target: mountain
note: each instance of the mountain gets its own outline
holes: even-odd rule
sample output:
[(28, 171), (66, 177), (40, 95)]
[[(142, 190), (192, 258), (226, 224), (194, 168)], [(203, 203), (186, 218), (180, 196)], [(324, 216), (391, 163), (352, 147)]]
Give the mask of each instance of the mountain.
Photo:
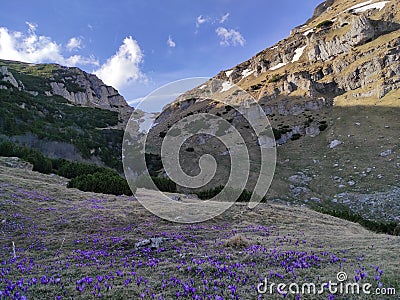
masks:
[(31, 64), (19, 62), (0, 60), (0, 133), (2, 138), (6, 140), (12, 140), (40, 150), (46, 155), (53, 158), (65, 158), (70, 160), (85, 161), (107, 166), (122, 170), (121, 157), (121, 145), (124, 128), (133, 110), (119, 93), (113, 87), (105, 85), (100, 79), (77, 68), (69, 68), (54, 64)]
[[(158, 155), (163, 138), (172, 125), (188, 116), (202, 112), (222, 117), (237, 128), (245, 140), (251, 156), (257, 157), (259, 141), (250, 126), (243, 121), (243, 117), (232, 108), (250, 94), (258, 103), (269, 118), (277, 145), (277, 163), (275, 176), (268, 194), (269, 199), (282, 203), (297, 203), (321, 206), (343, 205), (369, 218), (400, 221), (399, 189), (400, 183), (399, 173), (400, 163), (399, 147), (400, 77), (400, 1), (358, 1), (330, 0), (323, 3), (316, 8), (312, 17), (303, 24), (293, 29), (288, 37), (232, 68), (222, 71), (205, 83), (185, 93), (163, 109), (149, 135), (149, 144), (158, 146), (151, 150)], [(188, 140), (184, 147), (192, 151), (180, 151), (182, 168), (198, 174), (198, 159), (204, 151), (214, 156), (219, 163), (229, 165), (225, 149), (215, 138), (203, 136)], [(229, 168), (224, 169), (213, 178), (207, 187), (214, 187), (226, 182)], [(254, 186), (258, 170), (254, 163), (247, 186), (250, 190)], [(219, 98), (232, 103), (232, 107), (219, 103)], [(167, 175), (160, 169), (161, 176)]]

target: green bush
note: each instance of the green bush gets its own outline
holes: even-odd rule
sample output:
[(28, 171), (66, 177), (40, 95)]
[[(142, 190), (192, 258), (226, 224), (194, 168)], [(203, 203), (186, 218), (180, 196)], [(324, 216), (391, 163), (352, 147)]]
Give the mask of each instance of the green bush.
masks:
[(319, 125), (319, 130), (322, 131), (326, 130), (328, 126), (326, 123), (323, 123)]
[(334, 22), (330, 20), (325, 20), (316, 25), (317, 28), (327, 28), (333, 25)]
[(360, 215), (352, 213), (349, 209), (344, 208), (342, 209), (320, 208), (315, 208), (316, 211), (336, 217), (350, 221), (361, 225), (367, 229), (379, 233), (383, 233), (393, 235), (400, 235), (400, 225), (393, 221), (391, 222), (380, 222), (366, 219)]
[(273, 128), (272, 127), (273, 133), (275, 140), (279, 140), (280, 139), (282, 135), (280, 130), (275, 128)]
[(272, 77), (272, 78), (269, 79), (268, 83), (275, 83), (279, 81), (283, 78), (283, 76), (278, 74), (274, 74)]
[(55, 170), (57, 174), (66, 178), (70, 179), (83, 175), (87, 175), (97, 173), (101, 173), (113, 175), (117, 175), (119, 176), (117, 172), (113, 170), (95, 165), (91, 164), (72, 162), (64, 160), (63, 162), (58, 161), (58, 168)]
[(67, 187), (74, 187), (84, 191), (88, 191), (113, 194), (118, 195), (122, 194), (131, 195), (132, 193), (126, 180), (123, 178), (114, 170), (94, 165), (68, 161), (64, 159), (50, 159), (46, 157), (41, 153), (35, 150), (9, 142), (2, 142), (0, 145), (0, 156), (13, 157), (18, 157), (32, 164), (33, 166), (33, 170), (42, 173), (47, 174), (52, 172), (64, 177), (71, 179)]
[(291, 140), (294, 141), (300, 139), (300, 137), (303, 135), (296, 133), (292, 135)]
[(132, 192), (136, 192), (136, 188), (132, 191), (126, 180), (118, 175), (114, 175), (110, 173), (97, 172), (93, 174), (81, 175), (70, 180), (68, 184), (68, 188), (76, 188), (86, 192), (90, 191), (91, 192), (108, 194), (119, 195), (125, 194), (126, 195), (132, 195)]
[[(224, 188), (225, 187), (221, 185), (214, 188), (206, 190), (196, 192), (196, 194), (200, 199), (205, 200), (210, 199), (216, 196), (222, 192)], [(241, 193), (237, 200), (235, 201), (239, 202), (249, 202), (251, 198), (253, 193), (252, 192), (245, 189)], [(228, 188), (225, 193), (225, 197), (229, 198), (230, 193), (231, 194), (233, 195), (238, 190), (230, 189)]]
[(34, 150), (24, 146), (20, 146), (12, 142), (5, 141), (5, 142), (0, 143), (0, 156), (13, 157), (18, 157), (32, 164), (33, 166), (33, 170), (42, 173), (47, 174), (52, 172), (52, 161), (48, 158), (44, 156), (41, 152)]
[(154, 189), (155, 187), (161, 191), (165, 192), (176, 193), (177, 191), (177, 187), (175, 182), (168, 178), (150, 176), (152, 177), (146, 176), (139, 176), (136, 181), (135, 183), (138, 188)]
[(250, 89), (254, 91), (259, 89), (262, 88), (263, 85), (261, 84), (255, 84), (257, 85), (253, 85), (249, 88), (252, 88)]

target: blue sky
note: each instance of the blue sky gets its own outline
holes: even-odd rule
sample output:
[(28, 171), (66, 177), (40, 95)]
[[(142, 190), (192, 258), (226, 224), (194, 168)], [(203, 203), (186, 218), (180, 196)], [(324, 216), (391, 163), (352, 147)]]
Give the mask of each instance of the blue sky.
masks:
[(290, 29), (305, 22), (312, 14), (313, 10), (322, 0), (309, 0), (305, 1), (285, 0), (276, 1), (264, 0), (205, 0), (199, 1), (191, 0), (122, 0), (118, 1), (82, 0), (15, 0), (3, 2), (0, 12), (0, 58), (34, 62), (54, 62), (70, 66), (77, 66), (88, 72), (94, 72), (106, 83), (115, 86), (128, 102), (132, 103), (159, 87), (172, 81), (190, 77), (212, 77), (220, 71), (231, 68), (289, 35)]

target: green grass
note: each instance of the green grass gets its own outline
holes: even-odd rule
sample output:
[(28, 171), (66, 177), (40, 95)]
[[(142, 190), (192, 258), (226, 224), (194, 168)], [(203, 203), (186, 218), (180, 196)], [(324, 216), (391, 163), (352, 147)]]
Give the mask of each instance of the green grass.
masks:
[(70, 92), (85, 92), (85, 89), (80, 86), (72, 80), (64, 78), (77, 74), (78, 69), (61, 67), (60, 65), (54, 64), (31, 64), (12, 61), (0, 60), (0, 64), (8, 67), (9, 72), (11, 72), (17, 81), (21, 81), (24, 85), (25, 89), (31, 91), (36, 91), (43, 95), (45, 91), (51, 90), (49, 82), (61, 82), (65, 84), (66, 89)]

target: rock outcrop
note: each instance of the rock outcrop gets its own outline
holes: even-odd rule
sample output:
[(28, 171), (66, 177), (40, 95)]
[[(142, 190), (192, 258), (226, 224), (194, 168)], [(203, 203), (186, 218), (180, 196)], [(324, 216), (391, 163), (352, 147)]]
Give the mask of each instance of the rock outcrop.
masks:
[[(262, 106), (267, 115), (295, 116), (308, 111), (317, 111), (336, 104), (367, 99), (378, 102), (393, 91), (398, 92), (400, 85), (400, 1), (357, 1), (351, 4), (343, 0), (328, 0), (317, 7), (312, 18), (302, 25), (292, 30), (290, 36), (279, 42), (275, 45), (260, 52), (250, 59), (228, 70), (223, 71), (199, 87), (187, 92), (176, 100), (186, 105), (177, 105), (173, 103), (165, 108), (156, 121), (161, 124), (168, 119), (173, 120), (175, 115), (182, 114), (184, 110), (195, 112), (192, 108), (197, 107), (197, 100), (204, 99), (204, 95), (216, 98), (223, 97), (235, 103), (240, 97), (236, 85), (252, 95)], [(281, 142), (286, 142), (295, 133), (301, 134), (318, 135), (318, 127), (315, 123), (300, 127), (292, 126), (291, 131), (281, 137)]]
[[(0, 59), (0, 89), (16, 88), (18, 90), (27, 92), (34, 96), (41, 95), (51, 96), (56, 95), (60, 96), (68, 100), (72, 104), (82, 106), (94, 107), (119, 112), (120, 128), (123, 129), (133, 110), (127, 103), (123, 96), (121, 96), (115, 88), (106, 85), (95, 75), (87, 73), (77, 68), (69, 68), (53, 64), (48, 66), (52, 67), (52, 73), (45, 73), (37, 76), (41, 82), (41, 86), (29, 86), (21, 80), (16, 80), (18, 73), (22, 70), (27, 73), (28, 67), (30, 73), (36, 69), (40, 69), (42, 65), (38, 65), (18, 63), (20, 70), (15, 70), (10, 67), (6, 66), (7, 61), (3, 61), (4, 65)], [(32, 77), (36, 76), (28, 74)]]

